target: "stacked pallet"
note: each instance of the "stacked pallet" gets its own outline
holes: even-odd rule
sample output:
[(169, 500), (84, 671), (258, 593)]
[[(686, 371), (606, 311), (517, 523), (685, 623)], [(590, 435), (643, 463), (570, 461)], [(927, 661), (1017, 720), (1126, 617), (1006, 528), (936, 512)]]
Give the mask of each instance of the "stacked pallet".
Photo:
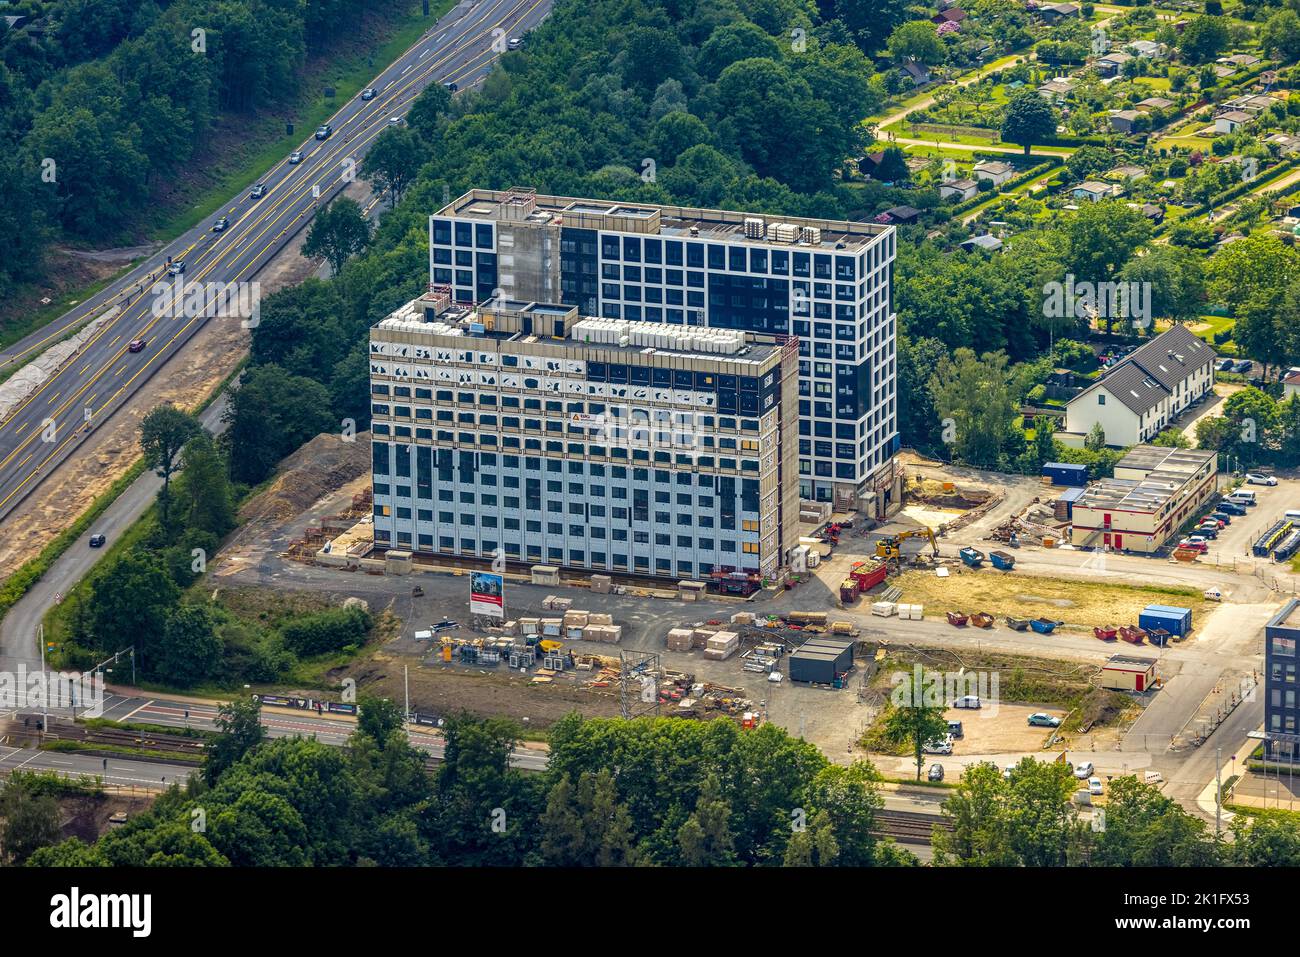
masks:
[(714, 660), (724, 660), (735, 654), (739, 647), (739, 635), (734, 632), (719, 631), (707, 640), (704, 650), (705, 657)]
[(616, 643), (621, 640), (623, 625), (589, 625), (582, 629), (582, 636), (585, 640), (608, 643)]
[(675, 628), (669, 630), (666, 640), (667, 650), (681, 652), (690, 652), (694, 647), (694, 630), (685, 628)]
[(552, 595), (546, 597), (543, 601), (543, 609), (547, 610), (564, 612), (569, 610), (572, 604), (572, 599)]

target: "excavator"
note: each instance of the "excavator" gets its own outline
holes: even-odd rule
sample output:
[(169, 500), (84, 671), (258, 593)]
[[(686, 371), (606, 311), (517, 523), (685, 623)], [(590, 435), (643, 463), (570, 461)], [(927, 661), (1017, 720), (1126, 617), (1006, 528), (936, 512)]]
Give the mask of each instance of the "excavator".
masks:
[(933, 557), (937, 558), (940, 554), (933, 529), (926, 527), (916, 529), (903, 531), (896, 534), (879, 539), (876, 543), (876, 557), (901, 564), (901, 544), (903, 540), (916, 537), (928, 539)]

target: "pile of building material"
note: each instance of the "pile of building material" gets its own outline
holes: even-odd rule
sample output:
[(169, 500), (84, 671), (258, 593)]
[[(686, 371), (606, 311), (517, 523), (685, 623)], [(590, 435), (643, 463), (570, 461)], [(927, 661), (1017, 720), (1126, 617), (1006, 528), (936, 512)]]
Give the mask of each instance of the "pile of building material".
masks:
[(830, 521), (832, 513), (831, 502), (817, 502), (805, 500), (801, 500), (799, 506), (800, 510), (799, 519), (801, 523), (811, 524), (818, 527)]
[(745, 625), (747, 626), (755, 624), (755, 615), (751, 612), (737, 612), (731, 616), (730, 623), (734, 625)]
[(684, 628), (669, 629), (666, 640), (667, 650), (681, 652), (688, 652), (694, 649), (694, 629)]
[(903, 620), (923, 620), (923, 605), (919, 604), (909, 604), (899, 603), (896, 607), (898, 617)]
[(566, 612), (572, 607), (572, 599), (559, 597), (553, 595), (549, 595), (543, 601), (543, 609), (546, 610)]
[(611, 577), (607, 575), (592, 575), (590, 581), (590, 588), (592, 592), (603, 594), (607, 594), (611, 592), (612, 581)]
[(705, 657), (714, 660), (724, 660), (735, 654), (739, 647), (739, 636), (736, 632), (719, 631), (707, 640), (704, 651)]
[(623, 626), (611, 624), (589, 624), (582, 631), (583, 640), (607, 643), (616, 643), (621, 641)]
[(876, 616), (885, 617), (890, 617), (894, 615), (898, 607), (895, 602), (883, 601), (872, 603), (872, 614)]

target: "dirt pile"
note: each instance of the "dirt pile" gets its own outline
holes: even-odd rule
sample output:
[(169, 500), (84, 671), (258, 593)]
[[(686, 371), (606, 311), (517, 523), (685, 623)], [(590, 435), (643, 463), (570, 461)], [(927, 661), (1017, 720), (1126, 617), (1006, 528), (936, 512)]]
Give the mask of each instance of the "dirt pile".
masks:
[(337, 434), (323, 433), (308, 442), (281, 462), (276, 477), (270, 486), (248, 500), (239, 511), (240, 523), (283, 522), (305, 511), (317, 502), (349, 482), (369, 473), (371, 462), (369, 433), (360, 433), (349, 441)]

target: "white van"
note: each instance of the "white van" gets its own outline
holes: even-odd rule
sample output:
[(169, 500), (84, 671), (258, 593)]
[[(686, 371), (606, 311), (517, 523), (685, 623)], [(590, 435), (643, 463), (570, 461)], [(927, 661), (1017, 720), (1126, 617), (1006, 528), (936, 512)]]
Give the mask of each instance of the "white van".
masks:
[(1227, 500), (1245, 506), (1254, 506), (1256, 503), (1256, 494), (1253, 490), (1237, 489), (1227, 496)]

